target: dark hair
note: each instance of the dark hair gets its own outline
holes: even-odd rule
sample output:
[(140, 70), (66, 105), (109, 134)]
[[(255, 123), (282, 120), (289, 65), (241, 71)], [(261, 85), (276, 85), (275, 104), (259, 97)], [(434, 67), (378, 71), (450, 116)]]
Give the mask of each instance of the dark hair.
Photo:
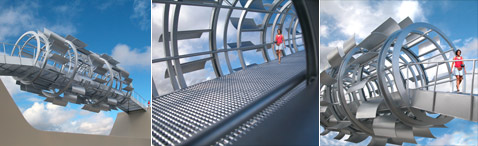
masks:
[[(461, 49), (460, 51), (459, 49), (455, 51), (455, 55), (459, 55), (458, 54), (459, 51), (461, 53)], [(460, 54), (460, 55), (461, 55), (462, 54)]]
[(281, 29), (276, 30), (281, 32), (279, 33), (282, 33)]

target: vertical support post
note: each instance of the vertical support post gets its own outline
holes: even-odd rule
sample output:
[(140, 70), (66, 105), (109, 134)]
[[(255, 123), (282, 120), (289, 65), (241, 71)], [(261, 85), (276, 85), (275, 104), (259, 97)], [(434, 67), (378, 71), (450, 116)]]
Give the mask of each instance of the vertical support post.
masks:
[(476, 64), (475, 64), (478, 60), (473, 60), (472, 77), (471, 89), (471, 93), (472, 97), (474, 92), (473, 93), (474, 89), (473, 91), (474, 87), (474, 83), (475, 71), (476, 69), (475, 68)]
[(434, 85), (433, 100), (432, 112), (433, 111), (435, 111), (436, 95), (436, 89), (438, 77), (437, 79), (438, 72), (439, 64), (437, 61), (436, 65), (437, 63), (436, 70)]
[(435, 78), (434, 85), (434, 92), (436, 92), (436, 87), (437, 83), (436, 85), (438, 78), (437, 76), (438, 74), (439, 63), (437, 61), (436, 65), (437, 63), (436, 70)]
[(473, 103), (474, 105), (475, 100), (474, 102), (474, 97), (473, 92), (474, 94), (473, 90), (474, 92), (473, 87), (474, 89), (474, 83), (475, 69), (476, 61), (478, 61), (478, 60), (474, 59), (476, 60), (473, 60), (472, 76), (471, 87), (471, 95), (470, 93), (471, 99), (471, 103), (470, 101), (471, 106), (469, 107), (471, 107), (470, 114), (470, 119), (473, 120), (473, 115), (477, 115), (475, 114), (473, 114), (474, 108)]

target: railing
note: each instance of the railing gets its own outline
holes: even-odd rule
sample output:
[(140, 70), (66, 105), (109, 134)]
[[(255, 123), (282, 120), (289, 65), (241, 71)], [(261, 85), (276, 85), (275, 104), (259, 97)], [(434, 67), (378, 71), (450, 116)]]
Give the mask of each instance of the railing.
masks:
[(149, 107), (149, 103), (148, 105), (149, 100), (147, 100), (134, 90), (133, 91), (133, 95), (132, 93), (131, 98), (134, 98), (140, 105), (140, 106), (144, 108), (145, 107)]
[[(7, 55), (10, 56), (12, 52), (15, 45), (15, 44), (6, 43), (2, 42), (0, 42), (0, 44), (3, 48), (3, 52), (0, 52), (1, 53), (3, 53), (3, 55)], [(31, 46), (25, 46), (27, 48)], [(12, 47), (7, 47), (7, 46), (11, 46)]]
[[(455, 80), (452, 80), (452, 79), (440, 82), (436, 82), (439, 80), (438, 77), (438, 72), (440, 64), (452, 62), (456, 62), (456, 60), (452, 60), (448, 61), (428, 62), (422, 62), (412, 63), (406, 64), (407, 68), (407, 73), (406, 84), (408, 91), (410, 90), (408, 87), (409, 84), (408, 84), (410, 68), (409, 66), (415, 65), (426, 64), (435, 64), (436, 66), (434, 85), (434, 92), (436, 92), (436, 88), (437, 84), (441, 84), (445, 83), (450, 82), (452, 86), (451, 90), (452, 92), (454, 88), (452, 82)], [(467, 74), (471, 74), (472, 75), (471, 84), (471, 96), (473, 96), (474, 90), (474, 83), (475, 77), (476, 67), (478, 60), (478, 59), (464, 59), (459, 61), (468, 62), (472, 62), (473, 66), (472, 69), (472, 73), (465, 73), (463, 78), (464, 83), (461, 83), (464, 85), (463, 90), (464, 88), (463, 92), (466, 92), (466, 76)], [(430, 87), (430, 85), (425, 85), (425, 86), (414, 88), (416, 89), (420, 89), (428, 87)], [(466, 71), (466, 66), (462, 69), (465, 71)], [(451, 71), (453, 71), (453, 66), (451, 66), (452, 70)], [(453, 78), (454, 75), (449, 75)], [(450, 70), (449, 71), (447, 66), (447, 71), (450, 72)], [(417, 82), (417, 80), (414, 81)]]

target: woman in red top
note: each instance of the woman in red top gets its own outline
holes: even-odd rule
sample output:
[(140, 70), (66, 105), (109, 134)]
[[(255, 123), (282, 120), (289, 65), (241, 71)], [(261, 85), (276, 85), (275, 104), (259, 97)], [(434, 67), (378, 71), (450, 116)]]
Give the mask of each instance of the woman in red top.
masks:
[(275, 38), (276, 45), (275, 49), (276, 47), (276, 53), (279, 58), (279, 65), (281, 61), (281, 54), (283, 53), (281, 53), (284, 47), (284, 42), (283, 35), (281, 33), (281, 29), (278, 29), (277, 31), (278, 33)]
[[(463, 75), (467, 73), (466, 72), (464, 68), (465, 66), (463, 62), (464, 61), (456, 61), (452, 63), (453, 71), (456, 77), (456, 80), (457, 92), (459, 92), (459, 86), (463, 79)], [(461, 55), (461, 50), (458, 50), (455, 52), (456, 56), (452, 59), (455, 60), (463, 60), (463, 57)]]

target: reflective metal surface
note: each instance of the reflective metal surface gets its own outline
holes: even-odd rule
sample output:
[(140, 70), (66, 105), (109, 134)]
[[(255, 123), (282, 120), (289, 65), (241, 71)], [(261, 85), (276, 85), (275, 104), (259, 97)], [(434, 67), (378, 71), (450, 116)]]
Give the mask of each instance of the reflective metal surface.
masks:
[[(452, 91), (454, 78), (449, 72), (451, 72), (449, 53), (453, 53), (456, 49), (443, 32), (434, 26), (426, 23), (413, 23), (409, 17), (398, 23), (390, 17), (379, 26), (367, 37), (354, 48), (342, 50), (338, 48), (329, 54), (323, 54), (330, 65), (321, 72), (321, 97), (321, 124), (327, 133), (331, 131), (338, 131), (340, 136), (336, 138), (340, 140), (344, 133), (353, 136), (359, 134), (364, 134), (373, 138), (369, 145), (402, 144), (403, 142), (416, 143), (414, 136), (429, 137), (434, 138), (429, 129), (433, 127), (439, 127), (455, 118), (459, 118), (472, 121), (478, 121), (476, 109), (478, 108), (478, 104), (474, 103), (478, 97), (472, 93), (457, 93)], [(359, 142), (364, 139), (354, 138), (353, 142)], [(441, 114), (436, 117), (429, 116), (429, 114)], [(473, 78), (470, 82), (477, 82)], [(477, 60), (464, 60), (474, 62)], [(347, 44), (353, 44), (347, 40)]]
[(66, 38), (46, 29), (42, 31), (29, 31), (22, 35), (14, 45), (3, 44), (3, 55), (0, 55), (0, 75), (11, 76), (16, 80), (21, 90), (33, 93), (46, 98), (45, 100), (54, 104), (62, 106), (66, 106), (68, 103), (83, 104), (82, 109), (94, 112), (114, 110), (120, 109), (126, 112), (138, 110), (147, 110), (146, 100), (134, 96), (134, 89), (132, 85), (132, 80), (129, 76), (129, 72), (118, 66), (119, 62), (107, 54), (103, 54), (99, 55), (86, 49), (87, 44), (69, 34)]

